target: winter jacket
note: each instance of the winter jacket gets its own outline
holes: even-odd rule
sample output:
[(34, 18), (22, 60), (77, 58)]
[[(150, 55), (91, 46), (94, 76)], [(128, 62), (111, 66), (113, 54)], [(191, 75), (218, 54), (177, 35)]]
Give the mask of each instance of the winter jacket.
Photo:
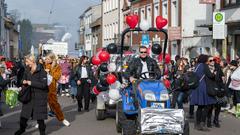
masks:
[(229, 86), (229, 88), (233, 89), (231, 90), (236, 90), (240, 91), (240, 67), (238, 67), (233, 73), (231, 76), (231, 82)]
[(38, 65), (36, 70), (33, 74), (28, 70), (27, 69), (24, 73), (23, 80), (27, 80), (31, 81), (31, 87), (30, 85), (31, 95), (31, 100), (29, 103), (25, 104), (22, 105), (21, 117), (27, 118), (28, 119), (32, 118), (34, 120), (40, 120), (47, 119), (47, 103), (48, 91), (47, 78), (47, 74), (44, 70), (44, 69), (39, 66)]
[(57, 93), (57, 83), (61, 76), (61, 69), (59, 65), (57, 65), (53, 67), (49, 64), (46, 64), (45, 67), (45, 69), (49, 69), (50, 70), (49, 74), (53, 77), (52, 80), (51, 84), (49, 86), (49, 94), (53, 94), (56, 95)]
[[(136, 58), (132, 60), (129, 64), (127, 69), (126, 70), (125, 74), (125, 78), (129, 79), (132, 75), (135, 78), (139, 79), (142, 73), (142, 69), (143, 65), (140, 58)], [(147, 57), (146, 60), (147, 65), (148, 69), (149, 72), (153, 72), (155, 73), (157, 77), (155, 78), (160, 79), (161, 75), (160, 71), (159, 66), (158, 66), (156, 61), (150, 57)]]
[[(76, 68), (75, 79), (76, 82), (81, 79), (82, 67), (82, 65), (78, 65)], [(87, 65), (86, 67), (88, 78), (89, 80), (90, 78), (92, 82), (93, 80), (93, 73), (92, 69), (90, 65)]]

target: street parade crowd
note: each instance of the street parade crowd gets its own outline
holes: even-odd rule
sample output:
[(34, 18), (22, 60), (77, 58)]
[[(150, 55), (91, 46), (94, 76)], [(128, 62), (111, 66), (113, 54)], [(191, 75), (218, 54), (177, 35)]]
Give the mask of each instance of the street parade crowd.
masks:
[[(89, 108), (90, 104), (95, 102), (97, 96), (101, 91), (105, 91), (105, 87), (98, 84), (98, 82), (104, 80), (99, 74), (106, 72), (111, 64), (101, 63), (96, 61), (95, 57), (90, 58), (86, 56), (82, 56), (79, 58), (71, 58), (67, 56), (57, 56), (53, 53), (49, 53), (44, 57), (35, 57), (32, 55), (25, 56), (24, 59), (15, 59), (9, 60), (4, 57), (0, 57), (0, 94), (0, 117), (4, 115), (4, 110), (2, 110), (2, 106), (7, 98), (6, 90), (13, 87), (20, 88), (18, 99), (22, 104), (22, 109), (20, 117), (19, 130), (15, 131), (15, 135), (20, 135), (24, 133), (27, 127), (28, 120), (32, 119), (37, 121), (36, 128), (39, 128), (40, 135), (46, 135), (45, 131), (47, 126), (44, 121), (49, 117), (55, 117), (66, 126), (70, 126), (70, 122), (65, 117), (60, 105), (58, 102), (58, 97), (65, 96), (72, 98), (73, 103), (77, 101), (77, 112), (89, 112)], [(151, 71), (157, 74), (157, 79), (162, 80), (172, 96), (171, 103), (172, 108), (184, 109), (187, 113), (188, 119), (195, 119), (195, 130), (208, 131), (214, 126), (220, 129), (221, 125), (219, 116), (222, 111), (227, 111), (233, 114), (239, 113), (238, 107), (240, 102), (240, 55), (236, 55), (236, 60), (228, 61), (223, 59), (219, 56), (211, 56), (202, 54), (195, 58), (188, 59), (177, 55), (174, 60), (171, 60), (169, 55), (166, 55), (165, 60), (166, 65), (164, 69), (161, 63), (164, 60), (162, 55), (151, 58), (147, 47), (140, 47), (137, 56), (125, 52), (124, 58), (129, 58), (124, 63), (125, 71), (121, 77), (118, 72), (112, 73), (121, 83), (121, 88), (127, 85), (126, 81), (133, 82), (141, 77), (138, 75), (144, 72)], [(195, 83), (198, 82), (198, 86), (193, 90), (187, 83)], [(0, 122), (0, 127), (4, 124)], [(146, 76), (150, 77), (151, 73)], [(197, 81), (195, 76), (198, 76)]]

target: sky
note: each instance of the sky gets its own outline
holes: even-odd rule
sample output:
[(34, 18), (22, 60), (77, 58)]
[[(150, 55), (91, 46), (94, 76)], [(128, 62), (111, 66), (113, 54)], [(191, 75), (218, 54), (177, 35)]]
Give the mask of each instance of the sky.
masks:
[[(47, 24), (48, 23), (50, 24), (55, 23), (59, 23), (66, 26), (71, 34), (73, 35), (73, 40), (77, 41), (77, 32), (79, 25), (79, 20), (78, 18), (89, 6), (94, 5), (100, 4), (100, 0), (5, 0), (8, 6), (8, 11), (16, 9), (21, 13), (21, 19), (25, 18), (30, 19), (32, 23), (43, 23)], [(50, 12), (52, 8), (52, 13), (50, 16)]]

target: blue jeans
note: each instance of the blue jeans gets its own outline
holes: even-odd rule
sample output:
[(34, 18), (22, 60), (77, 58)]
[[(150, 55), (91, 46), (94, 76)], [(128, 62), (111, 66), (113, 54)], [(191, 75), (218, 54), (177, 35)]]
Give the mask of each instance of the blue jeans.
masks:
[(179, 92), (178, 96), (177, 97), (177, 101), (178, 109), (183, 109), (183, 102), (184, 98), (185, 94), (184, 96), (185, 93), (183, 92)]
[(71, 88), (71, 95), (77, 96), (77, 87), (73, 86)]

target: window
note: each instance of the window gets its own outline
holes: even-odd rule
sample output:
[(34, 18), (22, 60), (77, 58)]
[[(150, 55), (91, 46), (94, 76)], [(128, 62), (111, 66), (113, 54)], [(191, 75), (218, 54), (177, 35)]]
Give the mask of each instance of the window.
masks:
[(158, 3), (154, 5), (154, 27), (156, 27), (156, 17), (159, 16), (160, 12), (159, 14), (159, 3)]
[(164, 18), (169, 18), (167, 17), (168, 13), (168, 8), (167, 1), (166, 1), (164, 2), (163, 2), (162, 15)]
[(116, 24), (115, 27), (115, 33), (118, 34), (118, 22), (114, 23)]
[(223, 3), (223, 7), (229, 7), (237, 5), (240, 5), (240, 0), (224, 0)]
[(141, 11), (141, 15), (140, 13), (141, 17), (141, 20), (145, 19), (145, 8), (142, 8)]
[(172, 26), (178, 26), (178, 16), (179, 18), (178, 11), (178, 2), (177, 1), (173, 1), (171, 5), (172, 5), (172, 9), (171, 7), (172, 13), (171, 17), (172, 21)]
[(106, 38), (106, 34), (107, 34), (106, 30), (106, 26), (105, 24), (104, 28), (103, 32), (104, 30), (103, 34), (104, 32), (104, 36), (103, 36), (105, 40)]
[(106, 11), (106, 3), (107, 2), (103, 1), (103, 13), (107, 12)]
[(109, 11), (113, 10), (112, 9), (112, 0), (109, 0)]
[(151, 28), (152, 26), (152, 14), (151, 5), (147, 6), (147, 20)]
[(119, 0), (115, 0), (115, 6), (117, 10), (119, 3), (118, 5)]
[(113, 26), (114, 25), (110, 24), (110, 29), (109, 34), (110, 34), (109, 38), (111, 39), (113, 34)]
[(111, 0), (112, 2), (112, 10), (115, 9), (115, 0)]
[(110, 11), (109, 10), (109, 0), (106, 0), (106, 12)]
[(109, 37), (109, 25), (107, 25), (106, 30), (106, 39), (110, 38)]

